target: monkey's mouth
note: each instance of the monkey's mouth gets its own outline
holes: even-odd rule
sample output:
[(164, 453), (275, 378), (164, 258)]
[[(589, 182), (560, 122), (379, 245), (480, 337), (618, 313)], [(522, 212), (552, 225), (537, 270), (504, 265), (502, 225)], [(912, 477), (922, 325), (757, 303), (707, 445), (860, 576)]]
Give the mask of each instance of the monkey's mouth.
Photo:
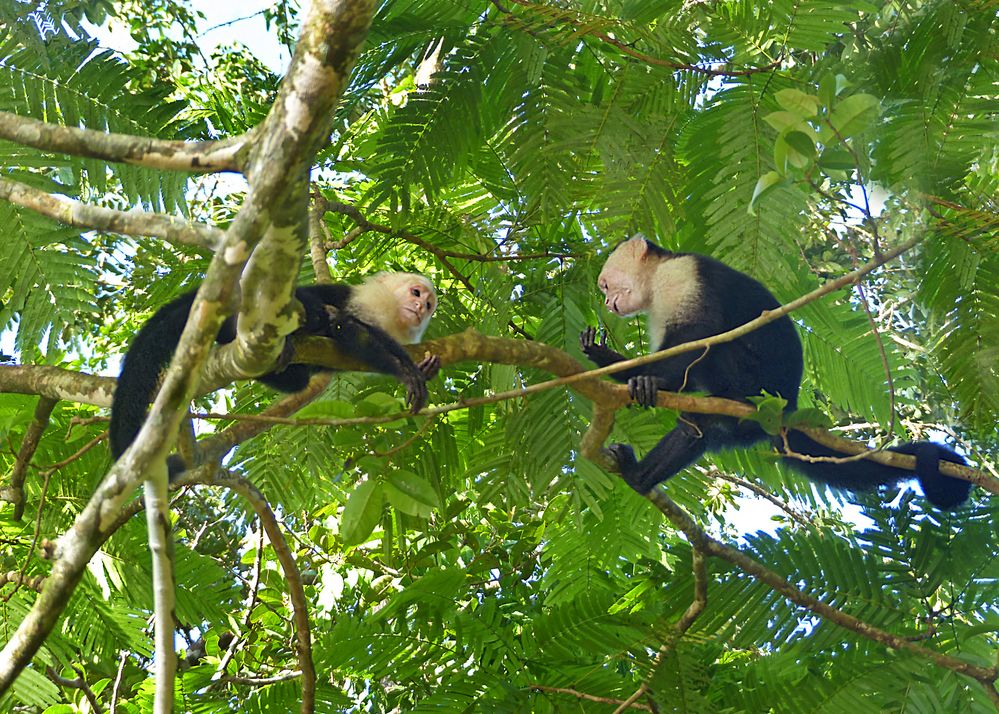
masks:
[(403, 307), (404, 311), (408, 312), (412, 317), (412, 321), (418, 325), (422, 321), (422, 316), (418, 310), (414, 308), (410, 307)]

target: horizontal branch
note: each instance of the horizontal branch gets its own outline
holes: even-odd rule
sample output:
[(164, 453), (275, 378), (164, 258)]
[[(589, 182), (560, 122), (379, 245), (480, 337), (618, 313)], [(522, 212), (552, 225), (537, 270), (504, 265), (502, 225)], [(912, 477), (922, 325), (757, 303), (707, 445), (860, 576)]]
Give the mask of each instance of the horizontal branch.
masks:
[(174, 216), (137, 210), (125, 212), (87, 204), (67, 198), (54, 195), (20, 182), (0, 178), (0, 198), (50, 218), (64, 224), (84, 229), (97, 230), (132, 236), (152, 236), (162, 238), (174, 243), (212, 251), (221, 243), (223, 232), (215, 227), (184, 220)]
[(240, 170), (240, 154), (246, 141), (246, 135), (219, 141), (193, 142), (157, 139), (105, 132), (53, 124), (7, 112), (0, 112), (0, 138), (44, 151), (86, 157), (159, 169), (200, 173)]
[[(425, 409), (420, 414), (430, 416), (481, 405), (518, 398), (567, 385), (605, 410), (617, 409), (632, 403), (626, 387), (597, 379), (623, 364), (649, 362), (650, 355), (602, 368), (588, 370), (565, 352), (539, 342), (486, 336), (471, 328), (461, 333), (406, 347), (415, 360), (429, 354), (439, 355), (443, 366), (465, 361), (485, 362), (534, 367), (559, 376), (554, 379), (490, 395)], [(725, 415), (740, 418), (753, 417), (756, 413), (755, 407), (746, 403), (715, 397), (701, 397), (659, 391), (656, 406), (692, 413)], [(865, 458), (914, 473), (916, 461), (914, 456), (887, 451), (872, 451), (862, 444), (835, 436), (822, 429), (799, 428), (820, 443), (848, 454), (865, 453)], [(294, 360), (333, 368), (365, 371), (365, 366), (340, 354), (326, 338), (295, 338)], [(973, 468), (950, 462), (940, 462), (941, 473), (972, 482), (990, 492), (999, 495), (999, 480)], [(408, 417), (408, 412), (364, 419), (308, 420), (315, 424), (338, 425), (384, 423)], [(667, 356), (692, 349), (689, 345), (699, 345), (716, 338), (681, 345), (655, 354)], [(282, 418), (280, 423), (289, 424), (304, 423), (290, 418)], [(722, 334), (726, 337), (742, 328)], [(769, 318), (776, 310), (759, 319)]]
[(111, 377), (102, 377), (47, 365), (0, 365), (0, 393), (10, 393), (42, 396), (53, 399), (102, 407), (110, 407), (117, 380)]

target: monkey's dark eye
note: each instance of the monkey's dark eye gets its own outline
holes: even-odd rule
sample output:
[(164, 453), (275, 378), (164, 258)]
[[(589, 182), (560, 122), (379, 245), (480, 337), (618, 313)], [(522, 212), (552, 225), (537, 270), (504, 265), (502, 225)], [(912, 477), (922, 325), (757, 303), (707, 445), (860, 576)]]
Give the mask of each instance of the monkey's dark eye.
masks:
[(428, 301), (426, 304), (427, 310), (432, 312), (433, 310), (433, 305), (431, 301)]
[(421, 292), (419, 288), (415, 287), (411, 288), (411, 294), (416, 297), (421, 297)]

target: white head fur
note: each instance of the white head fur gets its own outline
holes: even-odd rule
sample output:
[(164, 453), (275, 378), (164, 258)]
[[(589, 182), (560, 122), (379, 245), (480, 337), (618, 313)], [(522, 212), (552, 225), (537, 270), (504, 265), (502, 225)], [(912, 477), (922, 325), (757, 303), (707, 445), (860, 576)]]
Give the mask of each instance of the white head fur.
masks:
[(437, 296), (433, 284), (424, 276), (412, 273), (388, 272), (379, 272), (353, 288), (350, 305), (353, 311), (364, 320), (380, 327), (401, 344), (412, 344), (420, 341), (437, 306)]
[(648, 241), (640, 236), (635, 236), (618, 245), (608, 258), (598, 278), (598, 287), (604, 293), (607, 310), (625, 318), (638, 314), (647, 314), (651, 347), (658, 350), (670, 325), (680, 319), (691, 309), (695, 309), (700, 291), (696, 257), (692, 255), (662, 256), (650, 249)]

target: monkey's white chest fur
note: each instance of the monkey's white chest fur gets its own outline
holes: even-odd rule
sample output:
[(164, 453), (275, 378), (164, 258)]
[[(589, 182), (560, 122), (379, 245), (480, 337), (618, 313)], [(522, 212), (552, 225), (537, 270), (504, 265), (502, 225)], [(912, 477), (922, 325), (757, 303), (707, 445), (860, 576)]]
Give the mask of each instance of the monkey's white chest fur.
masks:
[(696, 256), (687, 255), (664, 260), (657, 267), (652, 281), (651, 302), (647, 315), (647, 322), (650, 339), (650, 353), (659, 350), (664, 339), (672, 327), (686, 321), (692, 312), (697, 310), (700, 303), (700, 280)]

